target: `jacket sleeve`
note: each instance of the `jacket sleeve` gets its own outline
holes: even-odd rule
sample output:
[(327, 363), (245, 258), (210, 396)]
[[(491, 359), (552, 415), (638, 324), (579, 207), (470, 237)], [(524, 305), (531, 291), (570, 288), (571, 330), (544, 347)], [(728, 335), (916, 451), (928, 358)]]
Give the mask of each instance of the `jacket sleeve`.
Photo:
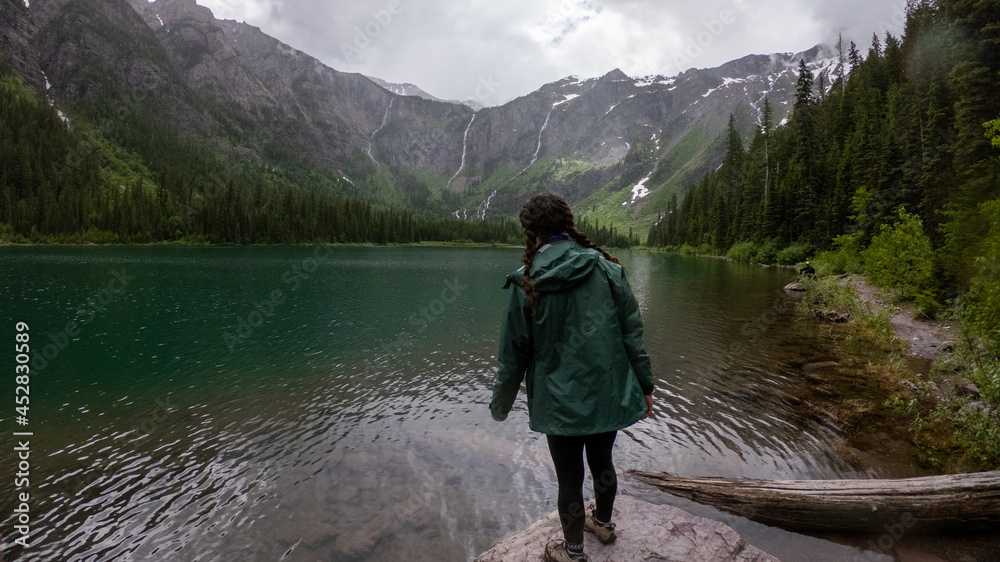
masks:
[(531, 326), (532, 322), (525, 295), (508, 280), (507, 286), (511, 291), (501, 331), (498, 358), (498, 368), (493, 390), (493, 395), (490, 407), (492, 415), (498, 419), (506, 419), (512, 407), (532, 356), (533, 347)]
[(616, 267), (614, 272), (610, 273), (610, 282), (622, 330), (623, 343), (629, 359), (644, 395), (649, 395), (653, 393), (654, 387), (650, 360), (644, 346), (643, 337), (643, 325), (638, 304), (625, 273), (624, 268)]

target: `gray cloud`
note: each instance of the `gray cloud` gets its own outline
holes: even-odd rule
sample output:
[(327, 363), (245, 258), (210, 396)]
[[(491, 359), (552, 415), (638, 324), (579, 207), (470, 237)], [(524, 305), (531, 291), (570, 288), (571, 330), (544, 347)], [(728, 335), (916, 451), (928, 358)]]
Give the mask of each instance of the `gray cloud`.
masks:
[(535, 90), (542, 84), (574, 74), (584, 77), (599, 76), (617, 67), (634, 76), (653, 74), (672, 75), (692, 67), (712, 67), (749, 54), (805, 50), (820, 42), (835, 43), (838, 32), (866, 49), (872, 33), (901, 35), (904, 0), (839, 0), (835, 2), (796, 0), (704, 0), (697, 2), (673, 0), (473, 0), (461, 3), (438, 0), (198, 0), (222, 18), (246, 21), (280, 40), (312, 55), (337, 70), (362, 73), (394, 82), (411, 82), (439, 97), (460, 100), (478, 98), (486, 104), (498, 104)]

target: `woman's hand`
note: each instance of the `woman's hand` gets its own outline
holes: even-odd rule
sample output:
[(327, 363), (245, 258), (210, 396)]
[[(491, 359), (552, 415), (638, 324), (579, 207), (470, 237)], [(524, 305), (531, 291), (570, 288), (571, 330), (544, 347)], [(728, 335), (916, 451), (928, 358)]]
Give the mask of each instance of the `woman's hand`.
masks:
[(651, 416), (652, 412), (653, 400), (652, 395), (646, 395), (644, 396), (647, 406), (647, 410), (645, 414), (642, 419), (645, 419)]

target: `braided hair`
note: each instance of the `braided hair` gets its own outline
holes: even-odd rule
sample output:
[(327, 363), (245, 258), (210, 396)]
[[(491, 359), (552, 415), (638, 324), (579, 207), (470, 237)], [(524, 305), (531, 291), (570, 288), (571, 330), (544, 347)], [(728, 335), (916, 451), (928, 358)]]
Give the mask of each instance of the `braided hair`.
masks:
[(612, 263), (621, 264), (617, 258), (597, 246), (582, 232), (575, 227), (573, 214), (568, 203), (562, 198), (553, 194), (541, 194), (533, 197), (526, 202), (519, 213), (519, 219), (526, 235), (525, 251), (522, 261), (525, 267), (521, 285), (528, 299), (533, 311), (537, 310), (535, 289), (530, 277), (530, 272), (538, 249), (538, 240), (565, 233), (582, 246), (596, 250)]

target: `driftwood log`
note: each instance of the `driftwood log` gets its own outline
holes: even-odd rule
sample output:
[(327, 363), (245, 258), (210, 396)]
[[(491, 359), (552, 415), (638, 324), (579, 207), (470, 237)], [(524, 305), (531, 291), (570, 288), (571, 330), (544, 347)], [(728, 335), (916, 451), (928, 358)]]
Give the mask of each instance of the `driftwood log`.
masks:
[(925, 532), (1000, 530), (1000, 471), (901, 479), (817, 480), (813, 481), (707, 478), (684, 478), (664, 473), (653, 473), (631, 470), (628, 474), (663, 490), (765, 524), (793, 530), (884, 532), (888, 529)]

